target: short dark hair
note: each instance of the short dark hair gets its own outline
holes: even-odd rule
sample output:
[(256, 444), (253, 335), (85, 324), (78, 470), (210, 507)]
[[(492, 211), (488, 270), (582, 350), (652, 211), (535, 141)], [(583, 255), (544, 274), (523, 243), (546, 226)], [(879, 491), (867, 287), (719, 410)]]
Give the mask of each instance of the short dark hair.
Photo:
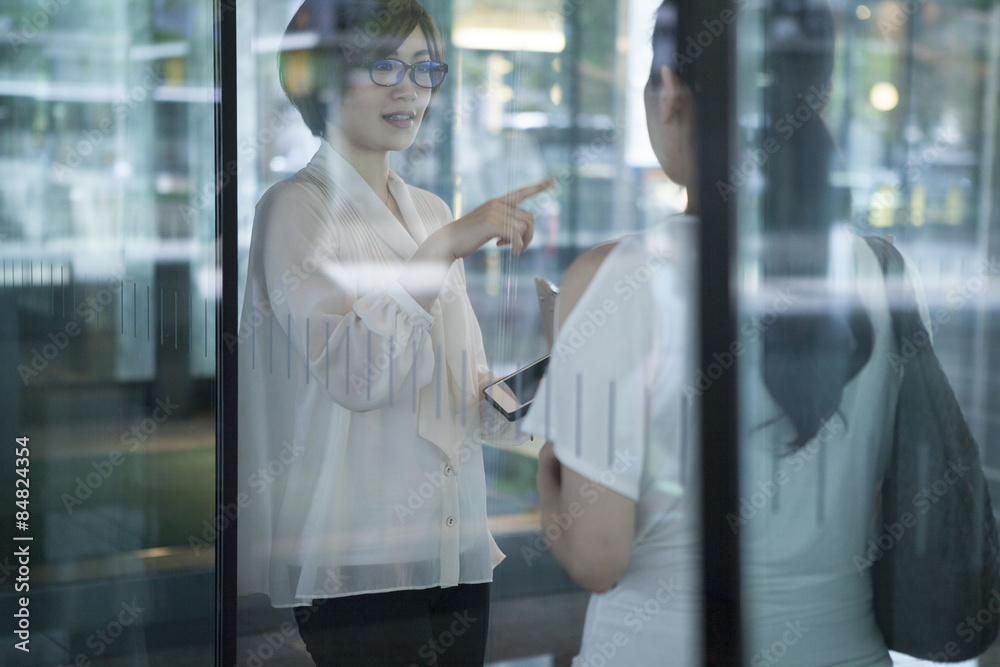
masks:
[[(443, 44), (434, 20), (416, 0), (305, 0), (293, 16), (285, 31), (278, 57), (279, 78), (282, 88), (292, 104), (300, 113), (313, 135), (324, 136), (330, 105), (338, 102), (346, 89), (350, 70), (365, 61), (384, 57), (394, 52), (412, 31), (420, 27), (427, 41), (431, 60), (441, 61), (443, 57)], [(432, 90), (432, 100), (437, 90)]]
[(680, 51), (678, 43), (680, 29), (679, 22), (680, 17), (678, 3), (674, 0), (663, 0), (655, 15), (652, 39), (653, 54), (649, 82), (654, 89), (662, 86), (661, 75), (661, 67), (665, 65), (678, 76), (685, 85), (694, 93), (699, 87), (694, 80), (695, 68), (688, 66), (693, 61)]

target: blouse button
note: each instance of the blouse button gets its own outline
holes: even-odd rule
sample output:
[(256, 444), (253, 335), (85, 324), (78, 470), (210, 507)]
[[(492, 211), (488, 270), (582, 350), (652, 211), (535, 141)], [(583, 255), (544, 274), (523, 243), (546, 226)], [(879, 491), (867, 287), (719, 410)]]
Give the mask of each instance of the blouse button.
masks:
[(456, 524), (456, 519), (453, 517), (449, 516), (445, 521), (445, 522), (448, 527), (452, 527)]
[(445, 465), (444, 470), (445, 475), (451, 476), (454, 472), (454, 471), (453, 467), (449, 464)]

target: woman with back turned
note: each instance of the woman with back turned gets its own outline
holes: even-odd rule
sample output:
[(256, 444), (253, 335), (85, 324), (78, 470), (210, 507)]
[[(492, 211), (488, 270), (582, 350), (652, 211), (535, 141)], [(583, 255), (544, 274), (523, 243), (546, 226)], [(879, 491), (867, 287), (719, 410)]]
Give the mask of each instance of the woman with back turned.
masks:
[[(826, 3), (776, 2), (767, 15), (765, 120), (758, 145), (775, 147), (761, 171), (767, 185), (761, 201), (762, 287), (784, 287), (788, 296), (740, 346), (742, 425), (741, 487), (747, 494), (765, 487), (764, 505), (752, 516), (716, 517), (741, 535), (744, 629), (743, 665), (891, 665), (889, 655), (873, 616), (871, 580), (854, 567), (876, 515), (878, 483), (886, 469), (899, 377), (886, 361), (894, 346), (885, 284), (878, 259), (862, 237), (846, 237), (845, 245), (831, 248), (844, 201), (828, 183), (835, 148), (822, 119), (833, 66), (833, 21)], [(703, 97), (706, 58), (693, 63), (678, 43), (678, 3), (667, 0), (658, 9), (653, 39), (653, 64), (645, 92), (647, 128), (656, 157), (670, 179), (688, 188), (688, 209), (665, 224), (583, 253), (564, 274), (557, 311), (558, 328), (548, 371), (523, 428), (550, 440), (541, 451), (537, 481), (544, 534), (555, 558), (580, 585), (592, 591), (576, 666), (699, 665), (704, 654), (727, 655), (727, 647), (702, 647), (698, 441), (696, 306), (697, 226), (728, 223), (699, 218), (701, 198), (720, 195), (698, 190), (698, 111), (711, 101)]]

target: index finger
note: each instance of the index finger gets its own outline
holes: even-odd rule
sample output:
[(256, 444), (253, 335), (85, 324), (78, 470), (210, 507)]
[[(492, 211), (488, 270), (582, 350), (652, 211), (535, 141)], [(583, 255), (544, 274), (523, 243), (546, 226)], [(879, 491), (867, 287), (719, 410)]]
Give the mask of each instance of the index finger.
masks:
[(518, 205), (528, 198), (529, 198), (554, 186), (556, 182), (554, 177), (551, 176), (536, 184), (523, 187), (516, 190), (512, 191), (503, 197), (504, 201), (514, 206)]

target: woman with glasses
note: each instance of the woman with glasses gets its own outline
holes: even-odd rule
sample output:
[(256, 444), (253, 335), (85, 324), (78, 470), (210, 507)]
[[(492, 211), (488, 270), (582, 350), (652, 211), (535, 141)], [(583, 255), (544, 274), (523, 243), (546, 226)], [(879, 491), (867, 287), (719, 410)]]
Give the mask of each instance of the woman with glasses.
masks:
[(279, 61), (281, 85), (321, 145), (308, 166), (267, 190), (256, 207), (240, 339), (240, 479), (247, 502), (240, 517), (240, 592), (267, 594), (274, 607), (295, 608), (300, 632), (317, 665), (472, 665), (484, 663), (491, 571), (503, 557), (487, 529), (482, 439), (514, 437), (483, 422), (491, 416), (478, 397), (489, 379), (480, 330), (468, 297), (462, 259), (495, 238), (518, 256), (532, 239), (534, 216), (516, 205), (552, 184), (548, 181), (493, 199), (457, 221), (439, 197), (406, 184), (389, 167), (390, 153), (409, 148), (447, 71), (437, 27), (423, 8), (412, 0), (307, 2), (297, 11), (287, 29)]

